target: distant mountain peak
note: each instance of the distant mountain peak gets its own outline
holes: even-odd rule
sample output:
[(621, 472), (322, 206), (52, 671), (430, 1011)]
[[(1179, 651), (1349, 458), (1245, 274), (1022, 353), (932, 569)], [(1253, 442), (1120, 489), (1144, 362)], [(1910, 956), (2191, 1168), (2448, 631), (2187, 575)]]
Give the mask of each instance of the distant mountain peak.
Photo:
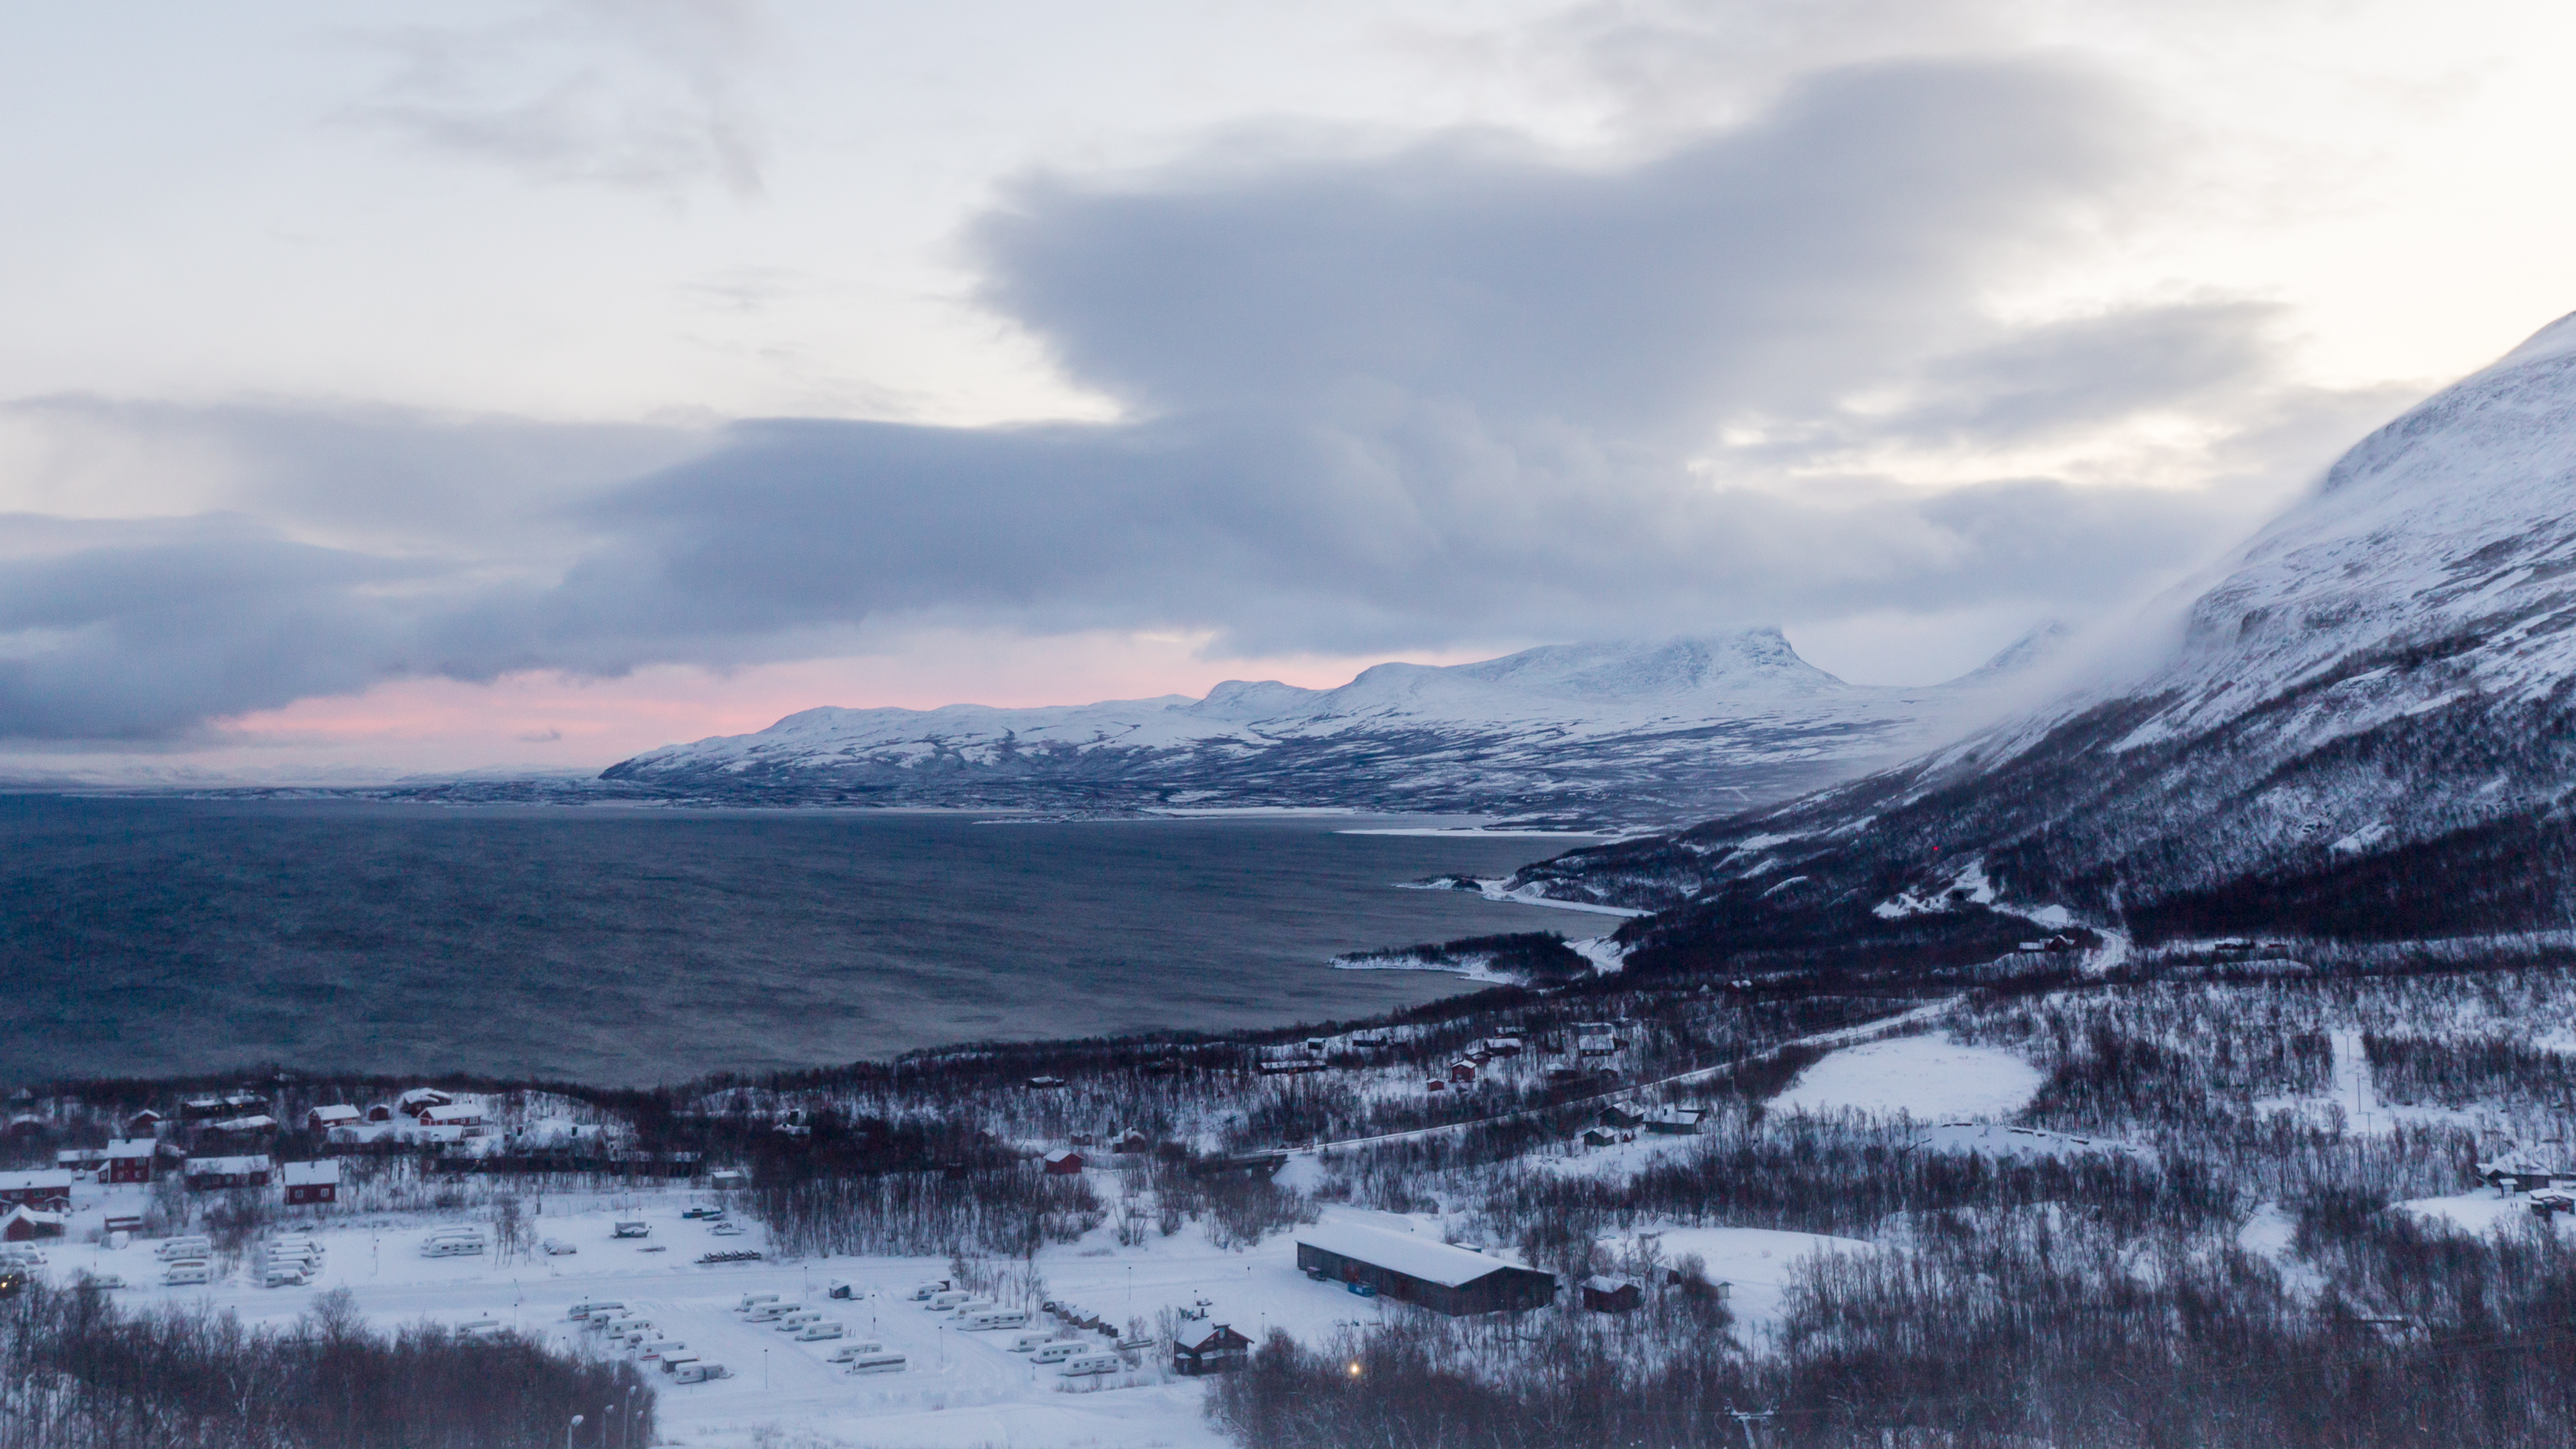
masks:
[(1852, 686), (1806, 662), (1774, 626), (1671, 638), (1548, 645), (1466, 665), (1376, 664), (1335, 689), (1309, 689), (1276, 681), (1226, 681), (1197, 701), (1184, 697), (1025, 709), (803, 710), (756, 734), (661, 748), (615, 766), (603, 777), (745, 798), (1134, 809), (1174, 805), (1318, 805), (1465, 813), (1575, 812), (1589, 819), (1668, 820), (1779, 796), (1953, 734), (1982, 697), (1977, 688), (1893, 689)]

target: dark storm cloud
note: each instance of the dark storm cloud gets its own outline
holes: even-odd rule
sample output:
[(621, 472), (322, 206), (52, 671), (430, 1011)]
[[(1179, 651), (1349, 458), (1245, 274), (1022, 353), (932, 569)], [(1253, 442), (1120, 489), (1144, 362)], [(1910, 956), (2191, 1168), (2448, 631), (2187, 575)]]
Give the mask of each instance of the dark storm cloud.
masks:
[(1980, 300), (2122, 205), (2146, 126), (2096, 80), (2041, 64), (1949, 64), (1855, 70), (1818, 79), (1758, 121), (1622, 166), (1577, 164), (1485, 135), (1445, 138), (1388, 155), (1195, 164), (1115, 185), (1032, 178), (975, 231), (990, 302), (1051, 348), (1069, 374), (1126, 402), (1127, 422), (976, 429), (786, 420), (737, 424), (712, 438), (286, 411), (136, 422), (219, 437), (273, 535), (216, 520), (175, 544), (168, 524), (98, 525), (0, 567), (0, 734), (41, 737), (174, 734), (206, 718), (411, 673), (482, 679), (524, 667), (612, 673), (654, 662), (735, 663), (807, 653), (912, 619), (1050, 632), (1099, 627), (1210, 630), (1224, 652), (1408, 650), (1690, 630), (2023, 600), (2052, 611), (2111, 601), (2219, 543), (2245, 520), (2218, 494), (2016, 480), (1927, 492), (1873, 476), (1849, 460), (1877, 445), (2003, 446), (2222, 401), (2251, 430), (2270, 374), (2261, 307), (2195, 302), (2017, 328), (1994, 320)]

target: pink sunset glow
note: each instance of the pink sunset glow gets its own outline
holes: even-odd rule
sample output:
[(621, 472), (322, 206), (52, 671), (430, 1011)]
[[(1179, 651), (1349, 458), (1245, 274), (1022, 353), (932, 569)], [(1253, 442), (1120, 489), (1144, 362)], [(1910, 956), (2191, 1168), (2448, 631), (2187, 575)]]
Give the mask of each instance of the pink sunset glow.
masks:
[[(431, 678), (391, 682), (356, 696), (311, 699), (226, 721), (220, 744), (184, 754), (195, 766), (212, 772), (266, 774), (257, 764), (267, 758), (328, 759), (344, 770), (433, 773), (503, 766), (594, 770), (665, 743), (756, 731), (791, 713), (816, 706), (932, 708), (959, 702), (1012, 707), (1203, 693), (1226, 678), (1276, 679), (1309, 687), (1338, 686), (1377, 659), (1314, 656), (1209, 662), (1194, 655), (1194, 639), (1092, 633), (1053, 639), (1013, 639), (959, 633), (905, 653), (766, 664), (722, 673), (692, 666), (655, 666), (615, 679), (585, 679), (549, 672), (516, 673), (486, 685)], [(1479, 653), (1417, 655), (1426, 664), (1485, 657)]]

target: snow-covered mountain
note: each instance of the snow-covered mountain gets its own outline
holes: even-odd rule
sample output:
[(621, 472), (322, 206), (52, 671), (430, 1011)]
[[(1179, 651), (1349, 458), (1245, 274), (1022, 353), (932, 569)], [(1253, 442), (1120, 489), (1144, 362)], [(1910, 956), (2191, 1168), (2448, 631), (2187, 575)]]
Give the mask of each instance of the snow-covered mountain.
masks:
[[(602, 778), (716, 797), (1055, 808), (1322, 806), (1670, 823), (1779, 798), (1919, 750), (1993, 715), (2023, 670), (1991, 665), (1966, 683), (1912, 689), (1853, 686), (1805, 662), (1776, 629), (1705, 637), (1549, 646), (1463, 666), (1380, 664), (1333, 690), (1312, 690), (1275, 682), (1224, 682), (1200, 700), (1179, 696), (1050, 708), (812, 709), (756, 733), (663, 748), (613, 766)], [(2006, 651), (2017, 662), (2057, 635), (2052, 625)]]
[[(1583, 854), (1531, 868), (1521, 884), (1570, 898), (1672, 908), (1632, 934), (1649, 959), (1714, 964), (1834, 942), (1845, 955), (1976, 952), (2026, 924), (1981, 920), (1985, 901), (2157, 937), (2263, 932), (2385, 940), (2576, 926), (2576, 839), (2568, 822), (2576, 755), (2576, 317), (2569, 317), (2365, 439), (2308, 496), (2250, 541), (2207, 584), (2163, 609), (2144, 663), (1903, 767), (1658, 841)], [(1942, 914), (1966, 937), (1939, 946)]]

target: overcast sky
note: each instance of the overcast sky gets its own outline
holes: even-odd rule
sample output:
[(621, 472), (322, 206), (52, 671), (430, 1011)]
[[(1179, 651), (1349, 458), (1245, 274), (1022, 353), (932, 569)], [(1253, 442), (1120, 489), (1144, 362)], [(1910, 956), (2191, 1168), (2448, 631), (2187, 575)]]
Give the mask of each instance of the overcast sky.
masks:
[(2369, 427), (2576, 305), (2571, 12), (2538, 4), (1814, 0), (1700, 4), (1380, 3), (443, 4), (118, 4), (18, 9), (0, 34), (0, 770), (295, 772), (602, 765), (662, 741), (750, 729), (810, 704), (1042, 703), (1200, 691), (1229, 676), (1331, 685), (1376, 659), (1463, 660), (1540, 643), (1782, 625), (1815, 662), (1859, 682), (1923, 682), (1963, 671), (2041, 618), (2100, 618), (2227, 550)]

